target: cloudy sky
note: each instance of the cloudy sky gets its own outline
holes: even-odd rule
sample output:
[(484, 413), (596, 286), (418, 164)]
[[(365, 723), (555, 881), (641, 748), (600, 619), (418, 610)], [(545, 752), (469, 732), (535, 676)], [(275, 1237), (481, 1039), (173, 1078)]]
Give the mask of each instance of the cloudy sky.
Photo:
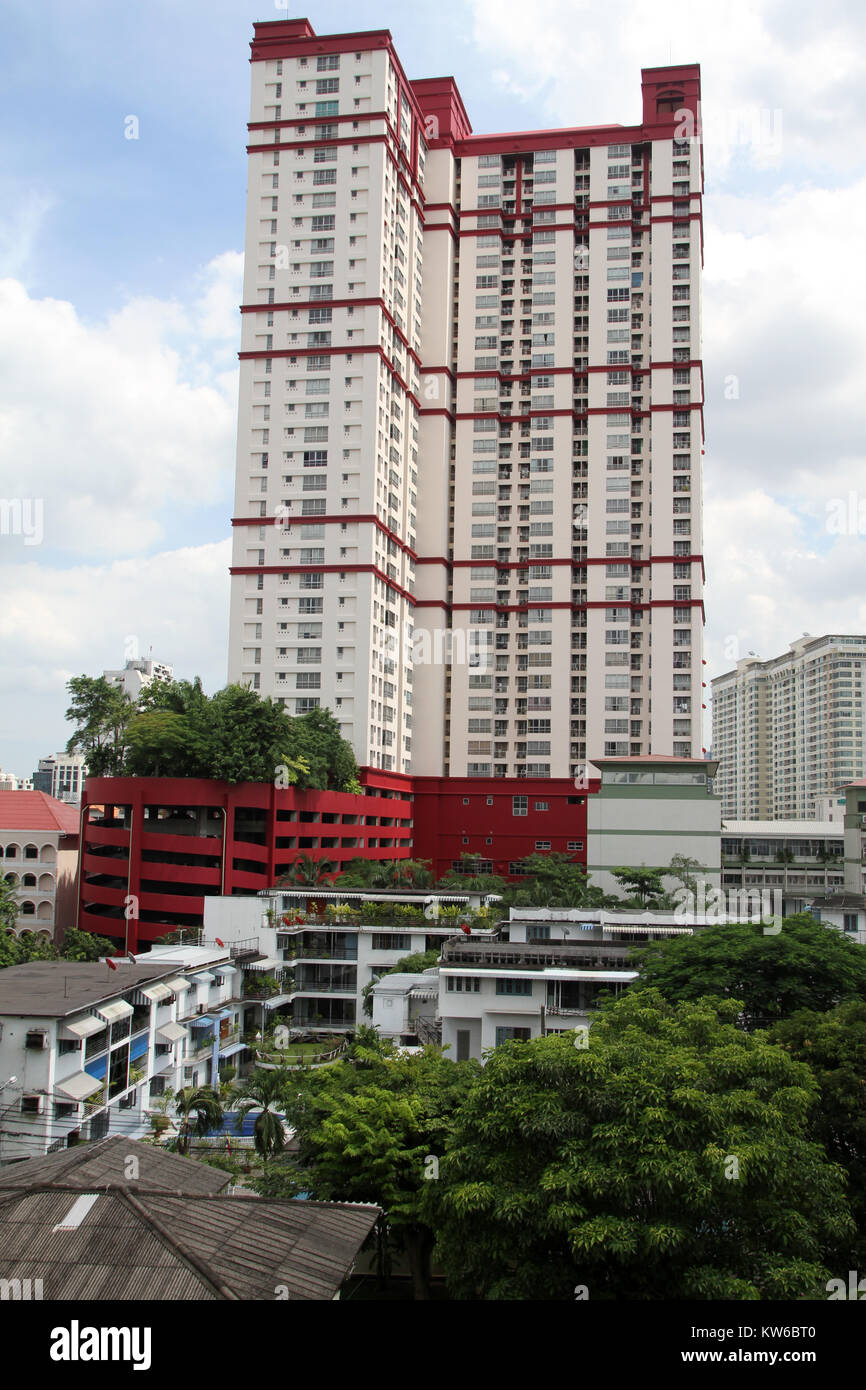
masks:
[(390, 0), (316, 4), (305, 11), (259, 0), (152, 0), (134, 7), (103, 0), (5, 0), (0, 15), (0, 499), (23, 499), (21, 510), (0, 509), (0, 766), (22, 776), (67, 740), (65, 680), (150, 653), (215, 690), (225, 682), (229, 561), (249, 79), (247, 60), (253, 22), (306, 12), (319, 33), (389, 27), (409, 76), (455, 74), (476, 132), (640, 120), (640, 67), (701, 62), (706, 165), (704, 342), (707, 442), (705, 469), (708, 674), (718, 674), (751, 650), (770, 657), (803, 632), (866, 631), (866, 278), (856, 270), (866, 241), (866, 19), (861, 0), (730, 0), (726, 3), (575, 0), (448, 0), (408, 10)]

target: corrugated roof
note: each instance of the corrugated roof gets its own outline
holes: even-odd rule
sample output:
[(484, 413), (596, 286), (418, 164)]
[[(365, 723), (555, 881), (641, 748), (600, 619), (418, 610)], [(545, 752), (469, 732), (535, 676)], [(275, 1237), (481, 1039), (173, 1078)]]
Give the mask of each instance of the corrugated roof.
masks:
[[(118, 1136), (10, 1167), (0, 1175), (0, 1278), (42, 1279), (46, 1299), (252, 1300), (273, 1299), (280, 1285), (293, 1301), (332, 1300), (379, 1215), (378, 1207), (221, 1194), (229, 1176), (192, 1160), (174, 1157), (149, 1146)], [(75, 1228), (57, 1230), (82, 1191), (100, 1194)], [(140, 1160), (140, 1178), (134, 1181), (126, 1179), (130, 1155)]]
[(0, 790), (0, 832), (17, 831), (58, 831), (63, 834), (79, 834), (79, 812), (77, 808), (66, 804), (42, 791), (16, 791)]
[[(224, 1190), (231, 1182), (230, 1175), (203, 1164), (170, 1154), (159, 1148), (117, 1134), (92, 1143), (80, 1144), (47, 1156), (0, 1168), (0, 1188), (49, 1186), (55, 1183), (89, 1192), (114, 1183), (176, 1193), (215, 1193)], [(127, 1159), (131, 1156), (137, 1160), (139, 1179), (128, 1178)]]
[(0, 970), (0, 1016), (39, 1017), (65, 1017), (84, 1008), (96, 1006), (100, 1001), (113, 999), (154, 980), (171, 978), (177, 968), (168, 963), (154, 965), (134, 964), (121, 957), (115, 963), (115, 970), (102, 962), (32, 961)]

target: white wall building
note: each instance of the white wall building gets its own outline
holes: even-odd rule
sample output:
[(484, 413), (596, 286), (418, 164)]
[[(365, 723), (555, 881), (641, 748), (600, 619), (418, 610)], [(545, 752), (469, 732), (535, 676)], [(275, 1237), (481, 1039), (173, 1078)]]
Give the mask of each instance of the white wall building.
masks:
[(128, 659), (123, 668), (103, 671), (104, 678), (122, 690), (134, 703), (142, 692), (154, 679), (171, 680), (173, 676), (173, 668), (164, 664), (155, 662), (151, 659)]
[(408, 82), (387, 31), (317, 37), (306, 19), (256, 24), (253, 44), (246, 247), (228, 675), (302, 713), (321, 703), (333, 709), (361, 765), (430, 775), (575, 776), (591, 754), (695, 756), (701, 752), (702, 595), (701, 145), (675, 137), (674, 111), (696, 108), (701, 88), (697, 65), (644, 70), (642, 124), (475, 137), (452, 78)]
[(866, 635), (827, 635), (815, 638), (807, 634), (791, 644), (788, 651), (767, 662), (753, 656), (738, 662), (736, 668), (713, 680), (713, 753), (719, 762), (717, 786), (725, 816), (745, 820), (816, 819), (841, 786), (866, 773), (866, 699), (863, 692), (866, 673)]
[(118, 1129), (133, 1136), (146, 1132), (149, 1102), (167, 1087), (206, 1084), (216, 1075), (218, 1060), (233, 1055), (239, 1045), (238, 1006), (233, 1000), (237, 972), (227, 952), (168, 946), (132, 963), (122, 958), (113, 969), (104, 962), (90, 964), (59, 961), (32, 962), (0, 971), (0, 1164), (38, 1155)]
[(439, 967), (439, 1007), (443, 1044), (455, 1060), (482, 1059), (484, 1051), (509, 1040), (528, 1040), (553, 1032), (566, 1032), (588, 1026), (592, 1010), (603, 990), (618, 995), (638, 976), (630, 961), (628, 947), (660, 936), (691, 935), (694, 927), (672, 913), (636, 914), (578, 910), (512, 909), (505, 940), (476, 935), (445, 944)]
[[(56, 754), (41, 758), (33, 780), (38, 783), (38, 788), (58, 800), (70, 805), (79, 806), (87, 772), (85, 755), (78, 753), (72, 754), (59, 750)], [(19, 783), (19, 790), (24, 788)]]
[[(370, 1020), (364, 1012), (364, 989), (403, 958), (436, 947), (459, 931), (459, 918), (439, 919), (439, 908), (472, 908), (492, 900), (488, 894), (367, 893), (313, 888), (293, 890), (278, 889), (250, 898), (236, 896), (208, 897), (204, 904), (204, 941), (223, 941), (241, 962), (240, 948), (262, 953), (273, 975), (285, 982), (282, 990), (264, 1005), (287, 1026), (321, 1032), (348, 1032)], [(334, 915), (322, 910), (325, 904), (344, 904), (350, 911)], [(400, 909), (414, 909), (415, 919), (409, 918)], [(377, 908), (377, 920), (372, 921), (372, 907)]]

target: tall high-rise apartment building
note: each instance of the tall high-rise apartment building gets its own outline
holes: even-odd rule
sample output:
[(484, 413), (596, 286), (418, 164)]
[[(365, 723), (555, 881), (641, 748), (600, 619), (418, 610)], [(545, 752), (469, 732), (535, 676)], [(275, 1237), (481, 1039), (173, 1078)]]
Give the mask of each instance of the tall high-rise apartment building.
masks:
[(229, 676), (284, 701), (290, 714), (330, 706), (362, 764), (402, 774), (571, 778), (597, 757), (701, 755), (703, 581), (701, 517), (702, 391), (700, 319), (702, 149), (699, 138), (700, 69), (695, 65), (643, 70), (641, 124), (475, 136), (453, 78), (407, 80), (387, 30), (317, 37), (306, 19), (257, 24), (252, 49), (252, 93)]
[(765, 661), (753, 656), (738, 662), (736, 668), (713, 680), (713, 756), (720, 761), (714, 789), (722, 798), (722, 815), (739, 820), (815, 819), (825, 798), (833, 796), (840, 787), (866, 774), (866, 705), (863, 700), (866, 671), (866, 636), (825, 635), (816, 639), (806, 634), (776, 659)]

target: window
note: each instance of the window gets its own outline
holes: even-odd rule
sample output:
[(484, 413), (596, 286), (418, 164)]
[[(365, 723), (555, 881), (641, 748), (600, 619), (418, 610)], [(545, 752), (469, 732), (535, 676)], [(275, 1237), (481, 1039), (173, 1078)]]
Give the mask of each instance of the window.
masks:
[(456, 977), (448, 976), (446, 986), (447, 992), (469, 992), (480, 993), (480, 977)]
[(522, 795), (512, 796), (512, 814), (515, 816), (524, 816), (528, 814), (528, 797)]
[(514, 1041), (527, 1042), (531, 1040), (531, 1029), (523, 1027), (513, 1027), (501, 1026), (496, 1028), (496, 1045), (497, 1047), (509, 1041)]
[(408, 951), (411, 946), (411, 939), (408, 934), (398, 933), (374, 933), (372, 937), (372, 949), (383, 951)]
[(496, 980), (496, 995), (531, 996), (532, 992), (532, 980), (506, 977), (501, 977)]
[(536, 801), (534, 804), (535, 811), (549, 811), (549, 801)]

